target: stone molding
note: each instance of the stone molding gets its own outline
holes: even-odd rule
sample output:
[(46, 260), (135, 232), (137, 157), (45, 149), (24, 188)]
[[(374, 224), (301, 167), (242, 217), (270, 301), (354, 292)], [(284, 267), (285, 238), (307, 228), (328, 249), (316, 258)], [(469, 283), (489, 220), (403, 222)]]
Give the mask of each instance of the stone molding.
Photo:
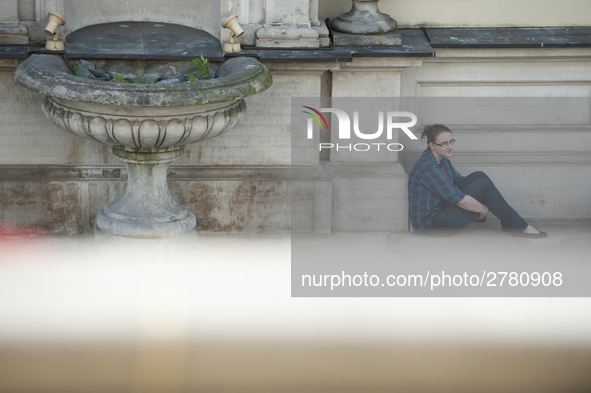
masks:
[(591, 48), (521, 48), (499, 49), (438, 49), (434, 49), (436, 56), (424, 60), (430, 63), (458, 63), (475, 62), (480, 63), (484, 61), (489, 63), (502, 62), (529, 62), (534, 61), (538, 62), (545, 61), (553, 62), (560, 61), (587, 61), (591, 60)]
[[(329, 181), (330, 178), (321, 166), (279, 166), (275, 165), (261, 166), (205, 165), (170, 165), (167, 180), (171, 182), (193, 180), (214, 181), (218, 180), (231, 181), (242, 181), (246, 179), (260, 181), (288, 181), (292, 180), (299, 181), (309, 180), (314, 181)], [(118, 181), (125, 181), (128, 177), (123, 165), (0, 165), (0, 181), (95, 181), (99, 180)]]
[(440, 81), (434, 80), (422, 80), (415, 82), (419, 88), (430, 87), (456, 87), (460, 86), (465, 87), (476, 87), (505, 86), (509, 87), (518, 86), (587, 86), (591, 85), (591, 79), (587, 79), (583, 80), (516, 80), (473, 80), (457, 80)]
[[(46, 97), (43, 106), (43, 111), (48, 118), (59, 127), (75, 135), (107, 144), (138, 148), (167, 147), (178, 145), (184, 145), (215, 137), (224, 133), (233, 128), (240, 122), (246, 110), (246, 104), (244, 100), (233, 101), (213, 114), (202, 115), (204, 109), (199, 106), (184, 108), (187, 114), (174, 116), (154, 115), (134, 116), (130, 115), (118, 116), (107, 114), (108, 111), (92, 112), (70, 107), (52, 98)], [(99, 106), (92, 107), (100, 110)]]
[(28, 30), (26, 26), (20, 23), (18, 13), (18, 0), (2, 0), (0, 3), (0, 45), (8, 44), (9, 45), (17, 45), (28, 44)]
[(28, 34), (28, 29), (25, 25), (21, 24), (0, 24), (0, 44), (22, 45), (29, 43)]

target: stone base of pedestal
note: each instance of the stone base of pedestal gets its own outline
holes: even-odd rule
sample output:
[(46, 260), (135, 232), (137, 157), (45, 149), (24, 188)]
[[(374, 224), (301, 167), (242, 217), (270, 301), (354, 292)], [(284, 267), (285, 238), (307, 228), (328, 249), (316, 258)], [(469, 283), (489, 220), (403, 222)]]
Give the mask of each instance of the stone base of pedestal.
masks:
[(319, 35), (319, 46), (322, 47), (329, 47), (330, 45), (329, 30), (325, 23), (321, 22), (322, 23), (318, 26), (312, 26), (312, 28), (318, 31)]
[(341, 32), (332, 31), (333, 39), (333, 46), (381, 46), (402, 45), (402, 41), (401, 34), (397, 31), (391, 33), (374, 35), (361, 35), (341, 33)]
[(95, 221), (95, 234), (102, 233), (113, 236), (124, 237), (139, 239), (160, 239), (175, 238), (195, 231), (196, 219), (194, 215), (187, 210), (187, 215), (183, 218), (179, 220), (172, 219), (168, 221), (156, 222), (143, 222), (135, 217), (123, 217), (113, 218), (108, 210), (108, 206), (97, 214)]
[[(159, 245), (167, 244), (180, 246), (193, 244), (193, 246), (198, 239), (197, 231), (193, 230), (187, 232), (183, 232), (178, 235), (164, 238), (162, 237), (154, 238), (138, 237), (129, 237), (114, 235), (104, 231), (96, 225), (96, 221), (95, 219), (94, 232), (94, 241), (97, 243), (103, 243), (107, 244), (111, 247), (114, 245), (120, 245), (124, 247), (130, 244), (135, 244), (140, 245), (144, 244), (149, 245), (156, 244), (153, 242), (157, 241)], [(102, 210), (99, 214), (103, 213)]]
[(95, 227), (111, 235), (134, 238), (170, 238), (180, 236), (195, 229), (196, 221), (195, 215), (184, 206), (176, 202), (170, 194), (166, 178), (168, 165), (184, 153), (184, 146), (164, 148), (128, 148), (116, 146), (112, 148), (114, 154), (126, 163), (128, 175), (127, 187), (123, 196), (115, 202), (108, 205), (98, 213), (95, 219)]
[(260, 47), (289, 48), (316, 48), (320, 47), (320, 42), (319, 38), (320, 34), (318, 30), (309, 27), (301, 28), (262, 27), (256, 31), (256, 35), (255, 46)]
[(13, 45), (27, 44), (29, 43), (28, 34), (28, 30), (26, 26), (19, 24), (0, 24), (0, 44), (15, 44)]

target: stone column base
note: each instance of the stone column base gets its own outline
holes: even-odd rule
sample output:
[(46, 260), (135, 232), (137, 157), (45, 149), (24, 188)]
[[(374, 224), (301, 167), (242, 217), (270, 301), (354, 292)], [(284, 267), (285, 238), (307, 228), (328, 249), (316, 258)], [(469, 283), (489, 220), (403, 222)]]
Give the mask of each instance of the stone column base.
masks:
[(15, 45), (27, 44), (29, 43), (28, 34), (28, 30), (26, 26), (21, 24), (0, 24), (0, 44), (17, 44)]
[(316, 48), (320, 47), (319, 30), (309, 27), (298, 27), (294, 28), (288, 27), (262, 27), (256, 31), (255, 46), (260, 47), (293, 48)]
[(318, 31), (319, 35), (319, 41), (320, 47), (329, 47), (330, 45), (329, 30), (325, 22), (321, 21), (319, 26), (312, 26), (312, 28)]

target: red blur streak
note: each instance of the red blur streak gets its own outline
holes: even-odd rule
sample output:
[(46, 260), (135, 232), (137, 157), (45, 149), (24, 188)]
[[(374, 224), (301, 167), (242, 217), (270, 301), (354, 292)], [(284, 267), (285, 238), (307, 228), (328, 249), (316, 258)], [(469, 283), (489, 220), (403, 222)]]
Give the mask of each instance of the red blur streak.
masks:
[(43, 229), (38, 227), (28, 226), (17, 224), (2, 222), (0, 220), (0, 237), (22, 237), (41, 236), (46, 235), (46, 231)]
[(36, 240), (36, 238), (47, 234), (46, 230), (42, 228), (31, 226), (27, 226), (19, 224), (9, 223), (0, 221), (0, 261), (3, 261), (2, 254), (6, 256), (8, 251), (16, 251)]

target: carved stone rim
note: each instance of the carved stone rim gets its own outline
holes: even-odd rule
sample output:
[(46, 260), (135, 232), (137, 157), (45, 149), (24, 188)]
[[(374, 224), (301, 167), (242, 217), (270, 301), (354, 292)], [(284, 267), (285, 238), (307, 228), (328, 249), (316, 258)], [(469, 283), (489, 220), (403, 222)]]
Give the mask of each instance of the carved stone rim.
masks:
[(233, 58), (223, 63), (216, 72), (216, 78), (195, 83), (161, 84), (134, 84), (99, 81), (75, 76), (70, 68), (62, 58), (51, 55), (33, 55), (20, 65), (15, 72), (15, 80), (21, 85), (44, 95), (74, 101), (103, 104), (135, 106), (176, 106), (199, 105), (221, 102), (231, 101), (262, 92), (272, 85), (272, 77), (268, 69), (254, 58), (246, 57)]

